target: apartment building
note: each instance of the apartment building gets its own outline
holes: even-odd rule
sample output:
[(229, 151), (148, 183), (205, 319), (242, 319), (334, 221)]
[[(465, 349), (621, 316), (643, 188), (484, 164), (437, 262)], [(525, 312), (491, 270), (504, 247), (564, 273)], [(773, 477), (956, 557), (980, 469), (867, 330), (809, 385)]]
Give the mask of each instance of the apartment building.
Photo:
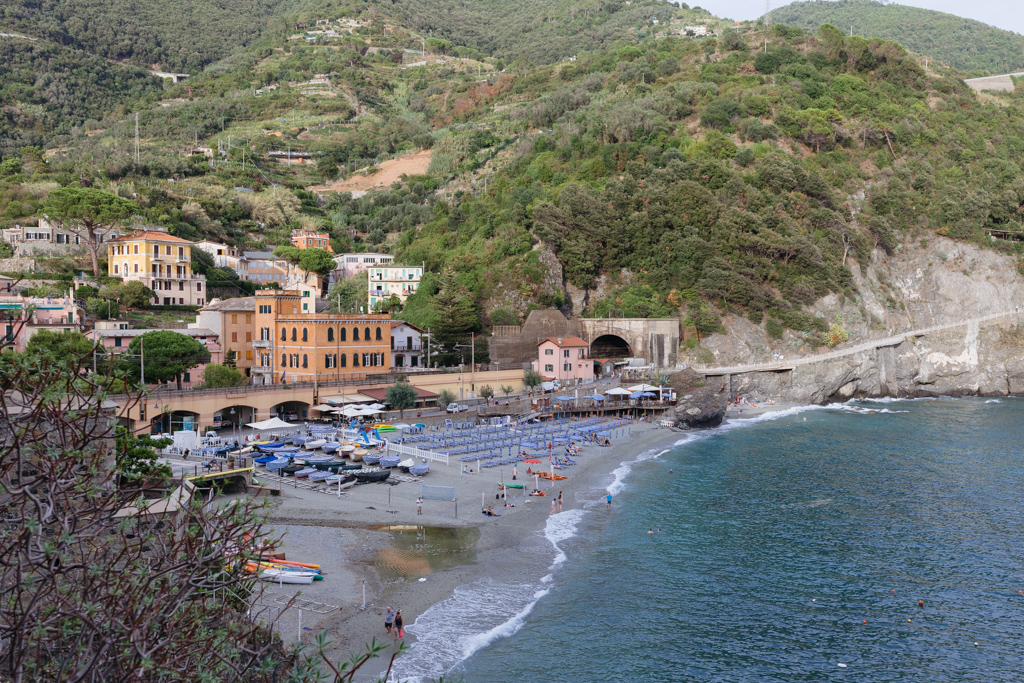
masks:
[(221, 268), (228, 268), (232, 270), (237, 270), (240, 254), (240, 250), (234, 247), (208, 240), (197, 241), (194, 246), (202, 249), (214, 257), (214, 266)]
[(365, 272), (368, 268), (389, 265), (395, 260), (393, 255), (381, 253), (346, 253), (333, 257), (337, 267), (331, 274), (332, 280), (349, 278)]
[[(5, 228), (0, 231), (3, 240), (11, 244), (16, 256), (80, 254), (86, 252), (87, 246), (81, 236), (72, 231), (61, 228), (41, 217), (37, 226), (16, 225), (12, 228)], [(117, 228), (97, 229), (97, 238), (99, 242), (107, 242), (121, 234)]]
[(285, 286), (288, 275), (288, 263), (285, 259), (275, 256), (272, 252), (254, 251), (243, 251), (235, 271), (241, 280), (267, 285), (275, 282), (281, 287)]
[(394, 320), (391, 323), (391, 348), (392, 358), (391, 365), (396, 368), (416, 368), (425, 366), (423, 339), (426, 333), (423, 329), (404, 321)]
[(257, 383), (311, 382), (318, 376), (321, 380), (355, 378), (390, 372), (391, 318), (386, 315), (353, 315), (304, 312), (302, 291), (259, 290), (254, 298), (256, 307), (254, 348), (259, 362), (250, 370)]
[(195, 323), (189, 324), (189, 330), (198, 329), (211, 330), (218, 338), (226, 359), (230, 351), (235, 352), (235, 367), (249, 376), (252, 367), (259, 362), (253, 344), (255, 325), (255, 314), (256, 308), (255, 297), (245, 297), (221, 300), (216, 298), (197, 312)]
[(159, 228), (147, 228), (122, 237), (115, 238), (108, 243), (108, 275), (127, 281), (133, 280), (140, 281), (155, 292), (153, 303), (157, 305), (203, 305), (206, 301), (206, 289), (205, 276), (192, 273), (191, 256), (192, 242), (174, 236)]
[[(87, 332), (86, 336), (97, 342), (115, 356), (126, 352), (133, 339), (149, 332), (160, 331), (170, 331), (190, 337), (204, 345), (210, 353), (210, 359), (209, 364), (221, 364), (223, 360), (223, 348), (219, 342), (219, 336), (213, 331), (209, 329), (195, 328), (168, 330), (160, 329), (95, 329)], [(182, 386), (187, 387), (196, 387), (204, 382), (204, 371), (208, 364), (202, 363), (182, 374)]]
[(376, 305), (386, 302), (394, 296), (402, 302), (418, 288), (424, 270), (423, 266), (386, 266), (386, 267), (367, 268), (368, 286), (368, 310), (372, 311)]
[(313, 248), (321, 248), (333, 254), (333, 250), (330, 244), (330, 238), (328, 234), (317, 233), (311, 230), (297, 229), (292, 231), (290, 240), (292, 246), (300, 249)]
[(39, 330), (47, 329), (55, 332), (68, 331), (82, 331), (82, 311), (70, 295), (58, 298), (40, 298), (0, 297), (0, 325), (4, 334), (0, 340), (0, 348), (9, 350), (24, 351), (29, 339)]

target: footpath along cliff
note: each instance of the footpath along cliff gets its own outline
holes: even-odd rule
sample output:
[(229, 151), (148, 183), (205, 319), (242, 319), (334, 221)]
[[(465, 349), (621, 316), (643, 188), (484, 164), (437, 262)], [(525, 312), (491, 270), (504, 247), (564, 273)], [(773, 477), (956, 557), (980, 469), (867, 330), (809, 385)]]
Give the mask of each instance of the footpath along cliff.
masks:
[[(833, 347), (813, 348), (807, 341), (811, 334), (786, 331), (781, 339), (772, 339), (765, 328), (737, 315), (722, 319), (729, 333), (713, 335), (689, 356), (689, 363), (698, 368), (724, 368), (767, 363), (779, 364), (858, 347), (871, 340), (898, 337), (884, 346), (774, 372), (738, 372), (731, 375), (722, 394), (722, 378), (708, 380), (703, 394), (757, 397), (797, 403), (826, 403), (860, 397), (993, 396), (1024, 395), (1024, 309), (1024, 278), (1019, 274), (1014, 257), (943, 238), (906, 245), (890, 257), (879, 253), (866, 269), (851, 263), (856, 289), (853, 299), (833, 294), (806, 308), (828, 324), (839, 323), (849, 335), (849, 340)], [(899, 338), (906, 332), (1009, 312), (1004, 316), (926, 334)], [(676, 413), (680, 419), (687, 407)]]

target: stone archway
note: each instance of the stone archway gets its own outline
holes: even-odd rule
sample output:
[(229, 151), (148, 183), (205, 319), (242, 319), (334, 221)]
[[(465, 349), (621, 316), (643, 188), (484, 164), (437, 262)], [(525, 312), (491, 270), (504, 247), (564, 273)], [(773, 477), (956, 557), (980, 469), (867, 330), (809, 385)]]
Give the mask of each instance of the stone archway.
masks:
[(628, 342), (620, 336), (612, 334), (605, 334), (598, 337), (591, 342), (590, 355), (593, 358), (608, 359), (619, 359), (632, 357), (633, 353)]

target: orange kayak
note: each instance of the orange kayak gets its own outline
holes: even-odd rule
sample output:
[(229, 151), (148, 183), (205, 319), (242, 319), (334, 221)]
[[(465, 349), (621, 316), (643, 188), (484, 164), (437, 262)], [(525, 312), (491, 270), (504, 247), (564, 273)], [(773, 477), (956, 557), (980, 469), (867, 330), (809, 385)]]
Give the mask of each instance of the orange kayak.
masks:
[(561, 480), (566, 480), (568, 477), (561, 475), (553, 474), (545, 472), (534, 472), (535, 475), (542, 478), (554, 481)]

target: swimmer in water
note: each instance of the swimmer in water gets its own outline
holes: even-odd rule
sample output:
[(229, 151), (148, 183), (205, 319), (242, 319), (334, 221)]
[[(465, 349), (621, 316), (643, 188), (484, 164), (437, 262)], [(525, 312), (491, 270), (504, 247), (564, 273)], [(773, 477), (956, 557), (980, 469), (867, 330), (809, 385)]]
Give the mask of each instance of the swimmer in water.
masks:
[(650, 528), (648, 532), (648, 534), (652, 534), (654, 533), (653, 528)]

